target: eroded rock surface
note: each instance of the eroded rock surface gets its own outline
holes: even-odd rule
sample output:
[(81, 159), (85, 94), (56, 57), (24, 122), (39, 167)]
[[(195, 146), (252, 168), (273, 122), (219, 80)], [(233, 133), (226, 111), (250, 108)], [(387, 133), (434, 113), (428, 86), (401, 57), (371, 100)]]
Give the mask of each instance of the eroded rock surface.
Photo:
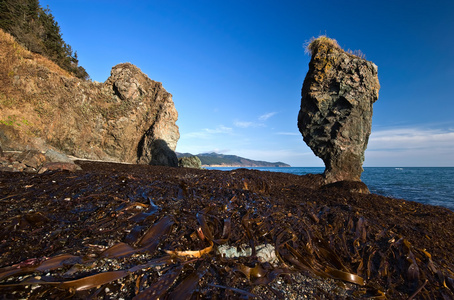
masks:
[(304, 140), (314, 153), (324, 161), (326, 182), (328, 183), (340, 181), (360, 181), (365, 151), (371, 130), (372, 116), (372, 105), (378, 98), (378, 92), (380, 87), (377, 74), (377, 66), (371, 62), (344, 51), (334, 43), (322, 40), (312, 46), (311, 52), (312, 56), (302, 90), (301, 108), (298, 117), (298, 127), (303, 136)]
[(139, 163), (157, 165), (178, 166), (178, 161), (175, 152), (174, 153), (179, 137), (179, 131), (176, 122), (179, 117), (172, 100), (172, 95), (165, 90), (160, 82), (155, 82), (150, 79), (136, 67), (130, 64), (121, 64), (114, 67), (109, 78), (105, 83), (106, 87), (112, 90), (121, 103), (125, 101), (136, 105), (129, 117), (124, 117), (116, 123), (113, 123), (112, 132), (123, 138), (126, 145), (132, 139), (133, 148), (132, 156), (129, 161)]
[(111, 76), (103, 83), (80, 80), (64, 73), (59, 67), (37, 55), (31, 53), (20, 47), (13, 39), (5, 37), (1, 31), (0, 40), (4, 42), (1, 49), (5, 53), (0, 58), (0, 77), (4, 83), (0, 85), (0, 143), (4, 150), (19, 150), (34, 149), (44, 152), (50, 149), (56, 149), (66, 154), (87, 159), (158, 165), (178, 166), (178, 161), (174, 151), (180, 135), (176, 123), (178, 116), (170, 93), (165, 90), (160, 82), (153, 81), (137, 67), (129, 63), (120, 64), (112, 68)]
[(178, 159), (179, 163), (179, 167), (201, 169), (201, 161), (198, 156), (192, 156), (188, 157), (181, 157)]

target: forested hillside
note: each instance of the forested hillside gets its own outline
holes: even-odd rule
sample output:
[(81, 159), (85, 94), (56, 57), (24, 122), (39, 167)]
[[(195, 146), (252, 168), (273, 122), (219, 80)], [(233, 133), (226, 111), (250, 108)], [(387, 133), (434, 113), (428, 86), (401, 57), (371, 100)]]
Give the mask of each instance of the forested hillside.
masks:
[(0, 28), (14, 36), (19, 43), (26, 47), (29, 51), (43, 55), (55, 62), (62, 68), (77, 77), (83, 79), (88, 79), (89, 76), (84, 68), (78, 65), (77, 53), (73, 51), (70, 45), (66, 44), (62, 38), (59, 25), (55, 20), (49, 8), (42, 8), (38, 0), (0, 0)]

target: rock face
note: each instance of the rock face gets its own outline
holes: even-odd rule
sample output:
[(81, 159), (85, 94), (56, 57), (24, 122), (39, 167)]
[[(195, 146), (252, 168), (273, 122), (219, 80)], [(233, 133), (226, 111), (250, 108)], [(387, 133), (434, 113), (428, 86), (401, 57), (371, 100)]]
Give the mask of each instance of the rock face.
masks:
[(179, 167), (201, 169), (201, 160), (196, 156), (191, 156), (187, 157), (181, 157), (178, 159), (179, 163)]
[(4, 32), (0, 32), (0, 52), (6, 54), (0, 57), (0, 136), (0, 144), (4, 150), (22, 150), (35, 149), (43, 152), (53, 148), (63, 153), (81, 158), (144, 164), (178, 166), (178, 160), (174, 152), (180, 134), (176, 123), (178, 115), (172, 100), (172, 95), (165, 90), (160, 82), (153, 81), (138, 68), (130, 63), (120, 64), (112, 68), (111, 75), (104, 83), (85, 81), (72, 77), (47, 60), (20, 47), (11, 37), (7, 38)]
[(309, 70), (303, 83), (302, 92), (301, 107), (298, 117), (298, 127), (303, 136), (306, 143), (325, 163), (325, 177), (327, 183), (342, 181), (360, 181), (365, 151), (371, 130), (372, 114), (372, 105), (378, 98), (378, 92), (380, 87), (377, 75), (377, 66), (371, 62), (344, 51), (338, 46), (336, 41), (325, 37), (321, 37), (311, 42), (308, 47), (312, 56), (309, 66)]
[[(163, 88), (161, 83), (150, 80), (140, 69), (130, 64), (121, 64), (114, 67), (109, 78), (105, 83), (106, 87), (112, 90), (119, 101), (137, 105), (136, 108), (132, 107), (133, 111), (129, 118), (122, 119), (120, 123), (113, 124), (112, 132), (115, 132), (117, 136), (122, 136), (125, 147), (130, 141), (135, 145), (132, 151), (136, 153), (137, 157), (132, 156), (132, 160), (138, 163), (158, 165), (178, 166), (178, 160), (174, 152), (179, 138), (179, 131), (176, 122), (178, 118), (178, 114), (175, 108), (170, 94)], [(115, 143), (111, 145), (115, 147)]]

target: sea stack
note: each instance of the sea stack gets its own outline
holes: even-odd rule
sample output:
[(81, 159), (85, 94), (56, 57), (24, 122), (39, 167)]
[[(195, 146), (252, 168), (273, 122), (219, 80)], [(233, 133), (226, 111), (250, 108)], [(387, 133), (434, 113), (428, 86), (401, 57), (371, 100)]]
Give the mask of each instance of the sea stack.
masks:
[(371, 131), (373, 104), (378, 98), (378, 94), (380, 87), (377, 74), (377, 66), (373, 63), (364, 59), (359, 55), (348, 53), (341, 48), (336, 41), (325, 36), (322, 36), (311, 41), (306, 49), (311, 55), (308, 72), (303, 83), (301, 105), (298, 117), (298, 127), (303, 136), (304, 140), (314, 153), (324, 161), (326, 184), (341, 181), (360, 181), (365, 152)]

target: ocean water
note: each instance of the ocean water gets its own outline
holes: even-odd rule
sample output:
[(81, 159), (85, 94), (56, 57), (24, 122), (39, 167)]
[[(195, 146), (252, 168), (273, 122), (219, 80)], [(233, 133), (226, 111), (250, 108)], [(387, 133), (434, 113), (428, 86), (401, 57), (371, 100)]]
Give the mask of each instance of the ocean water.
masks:
[[(434, 205), (448, 208), (454, 211), (454, 167), (405, 167), (401, 168), (387, 167), (365, 167), (361, 179), (369, 188), (371, 192), (376, 194)], [(250, 168), (264, 171), (283, 172), (299, 175), (323, 173), (325, 167), (289, 167), (287, 168)], [(228, 170), (232, 170), (236, 168), (209, 168), (207, 169)]]

